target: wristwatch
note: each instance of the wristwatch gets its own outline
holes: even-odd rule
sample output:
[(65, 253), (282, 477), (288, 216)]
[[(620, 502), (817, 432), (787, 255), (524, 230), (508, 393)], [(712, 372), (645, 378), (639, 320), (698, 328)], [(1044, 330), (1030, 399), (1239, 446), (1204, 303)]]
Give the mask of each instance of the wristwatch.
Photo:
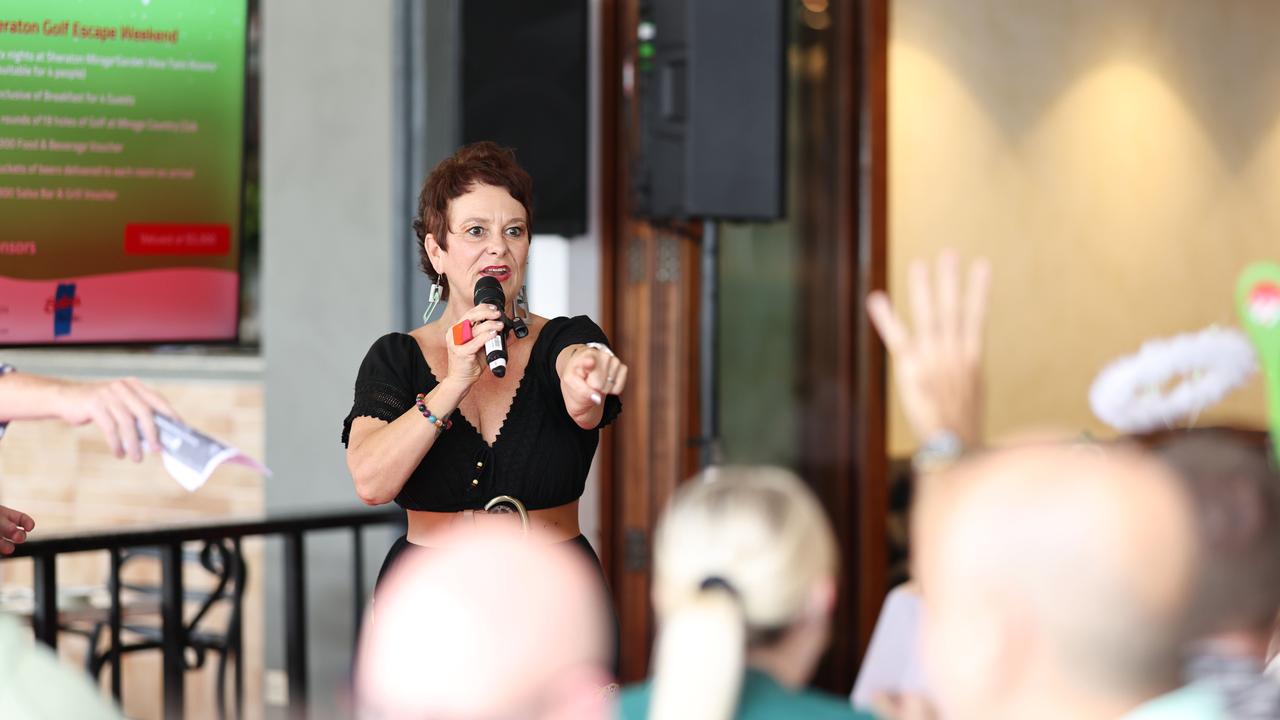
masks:
[[(14, 366), (6, 363), (0, 362), (0, 377), (8, 373), (17, 370)], [(4, 435), (8, 425), (8, 421), (0, 421), (0, 437), (1, 439)]]
[(953, 464), (964, 454), (965, 449), (962, 441), (958, 435), (948, 430), (944, 430), (931, 436), (922, 443), (912, 457), (912, 467), (917, 476), (940, 471)]

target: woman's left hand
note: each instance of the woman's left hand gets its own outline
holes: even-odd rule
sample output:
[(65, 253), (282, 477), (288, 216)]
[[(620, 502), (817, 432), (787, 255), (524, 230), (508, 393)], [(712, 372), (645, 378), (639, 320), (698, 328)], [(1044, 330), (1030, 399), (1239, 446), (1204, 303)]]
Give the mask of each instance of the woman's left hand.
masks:
[(583, 421), (589, 421), (592, 428), (598, 423), (602, 412), (604, 398), (609, 395), (619, 395), (624, 390), (627, 378), (628, 368), (622, 361), (602, 346), (598, 348), (585, 345), (577, 345), (565, 350), (568, 356), (560, 371), (561, 388), (567, 412), (582, 426), (587, 427)]

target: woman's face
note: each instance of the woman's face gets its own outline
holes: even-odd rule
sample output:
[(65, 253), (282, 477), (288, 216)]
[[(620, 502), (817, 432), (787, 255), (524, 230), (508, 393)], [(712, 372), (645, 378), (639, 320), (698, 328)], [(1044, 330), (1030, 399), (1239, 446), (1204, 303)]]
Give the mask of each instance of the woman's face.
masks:
[(488, 274), (500, 281), (508, 301), (513, 301), (522, 284), (529, 247), (527, 219), (523, 206), (503, 188), (478, 183), (467, 192), (451, 201), (448, 210), (446, 250), (429, 233), (424, 240), (428, 255), (436, 272), (447, 276), (451, 301), (458, 300), (470, 306), (476, 280)]

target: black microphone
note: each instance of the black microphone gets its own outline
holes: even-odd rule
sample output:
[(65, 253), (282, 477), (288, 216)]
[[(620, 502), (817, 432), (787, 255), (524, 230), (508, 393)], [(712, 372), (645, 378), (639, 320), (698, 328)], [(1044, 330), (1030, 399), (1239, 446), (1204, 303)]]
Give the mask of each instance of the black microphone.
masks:
[(473, 294), (473, 301), (475, 305), (488, 304), (499, 310), (504, 327), (500, 332), (485, 343), (485, 355), (489, 368), (495, 377), (501, 377), (505, 375), (507, 363), (507, 353), (505, 345), (505, 337), (509, 324), (505, 315), (505, 294), (500, 283), (496, 278), (489, 276), (482, 276), (476, 282)]

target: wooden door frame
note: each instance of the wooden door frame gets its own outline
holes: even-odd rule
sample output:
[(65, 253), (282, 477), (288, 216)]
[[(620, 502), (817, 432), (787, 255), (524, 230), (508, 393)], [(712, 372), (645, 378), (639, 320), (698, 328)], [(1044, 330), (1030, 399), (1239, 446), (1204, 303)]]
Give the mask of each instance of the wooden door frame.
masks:
[(871, 291), (887, 289), (888, 241), (888, 51), (890, 20), (890, 0), (860, 0), (858, 59), (861, 72), (856, 84), (860, 132), (856, 158), (848, 158), (858, 175), (857, 198), (849, 198), (857, 210), (857, 247), (863, 261), (857, 265), (858, 313), (855, 336), (856, 428), (855, 432), (857, 544), (850, 557), (857, 556), (850, 570), (858, 570), (854, 587), (857, 647), (858, 660), (865, 652), (888, 587), (889, 553), (887, 536), (889, 467), (887, 427), (886, 351), (863, 308), (863, 301)]
[(624, 30), (637, 24), (636, 0), (602, 0), (600, 16), (601, 75), (600, 80), (601, 155), (601, 237), (602, 319), (621, 357), (627, 360), (630, 370), (623, 417), (602, 441), (601, 553), (620, 624), (619, 670), (622, 681), (636, 681), (647, 673), (649, 645), (653, 632), (648, 563), (654, 525), (664, 503), (678, 483), (697, 470), (697, 450), (688, 440), (697, 435), (698, 411), (697, 355), (698, 231), (692, 224), (656, 226), (630, 216), (628, 143), (623, 133), (636, 126), (634, 118), (626, 119), (623, 80), (627, 58), (635, 56), (635, 35)]
[[(621, 627), (621, 680), (634, 681), (646, 674), (653, 627), (648, 569), (633, 566), (648, 549), (659, 510), (672, 490), (696, 468), (697, 448), (689, 442), (698, 432), (697, 345), (687, 328), (697, 328), (697, 272), (688, 272), (682, 287), (667, 294), (686, 322), (686, 330), (663, 325), (654, 338), (651, 318), (631, 312), (620, 314), (620, 305), (654, 307), (652, 294), (623, 280), (636, 262), (652, 271), (660, 242), (676, 243), (679, 267), (696, 268), (698, 231), (690, 227), (655, 228), (630, 217), (626, 129), (636, 127), (623, 116), (623, 78), (628, 59), (634, 51), (635, 0), (601, 0), (599, 104), (600, 129), (602, 323), (633, 368), (624, 415), (616, 429), (606, 433), (601, 444), (601, 556), (611, 585)], [(861, 309), (866, 293), (886, 286), (887, 244), (887, 69), (889, 0), (856, 0), (838, 44), (839, 116), (851, 121), (839, 144), (840, 189), (846, 209), (840, 223), (842, 278), (839, 301), (853, 309), (849, 326), (839, 339), (845, 355), (839, 370), (853, 396), (835, 426), (848, 432), (849, 473), (817, 488), (831, 509), (844, 560), (833, 645), (821, 683), (833, 691), (848, 692), (887, 591), (888, 565), (886, 526), (888, 512), (884, 350)], [(653, 373), (664, 371), (650, 353), (653, 342), (669, 349), (662, 357), (684, 368), (666, 366), (665, 378), (678, 386), (665, 393), (665, 407), (655, 407)], [(655, 455), (665, 458), (663, 473), (649, 464)]]

